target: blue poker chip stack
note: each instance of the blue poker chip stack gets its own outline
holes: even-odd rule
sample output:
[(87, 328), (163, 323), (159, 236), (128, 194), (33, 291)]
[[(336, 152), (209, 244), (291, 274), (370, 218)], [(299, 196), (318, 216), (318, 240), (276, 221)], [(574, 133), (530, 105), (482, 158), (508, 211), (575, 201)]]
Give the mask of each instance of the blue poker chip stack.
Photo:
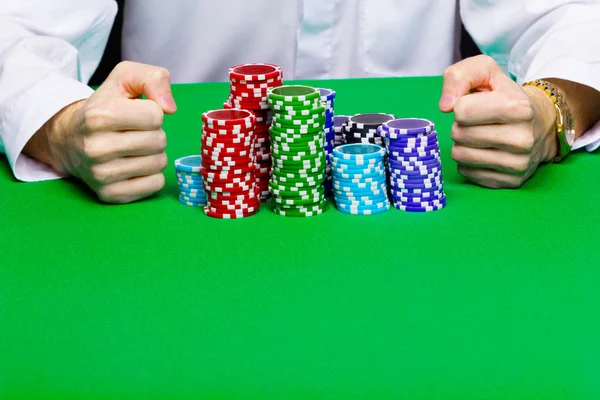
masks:
[(367, 143), (358, 143), (356, 144), (346, 144), (334, 148), (332, 162), (333, 188), (335, 201), (337, 209), (343, 213), (359, 215), (370, 215), (383, 213), (389, 210), (391, 205), (387, 195), (386, 170), (384, 161), (386, 153), (385, 147)]
[(334, 147), (344, 144), (344, 140), (343, 129), (344, 125), (351, 116), (342, 116), (334, 115), (333, 120), (334, 126), (333, 124), (334, 134)]
[(201, 163), (201, 155), (193, 155), (179, 158), (175, 162), (176, 172), (179, 191), (179, 200), (182, 204), (190, 206), (199, 207), (203, 206), (207, 203), (207, 198), (204, 190), (202, 177), (200, 173)]
[(334, 147), (335, 132), (334, 129), (334, 114), (335, 116), (334, 108), (336, 93), (334, 90), (323, 88), (318, 88), (322, 101), (325, 105), (325, 121), (324, 126), (325, 140), (325, 144), (324, 148), (326, 156), (327, 165), (326, 166), (326, 177), (323, 184), (325, 191), (325, 196), (329, 197), (333, 195), (332, 184), (331, 163), (332, 151)]
[(412, 212), (425, 212), (438, 210), (444, 208), (446, 204), (446, 196), (443, 189), (442, 167), (438, 139), (433, 122), (425, 119), (407, 118), (392, 120), (382, 124), (378, 131), (380, 135), (385, 140), (388, 153), (389, 183), (390, 194), (396, 209)]

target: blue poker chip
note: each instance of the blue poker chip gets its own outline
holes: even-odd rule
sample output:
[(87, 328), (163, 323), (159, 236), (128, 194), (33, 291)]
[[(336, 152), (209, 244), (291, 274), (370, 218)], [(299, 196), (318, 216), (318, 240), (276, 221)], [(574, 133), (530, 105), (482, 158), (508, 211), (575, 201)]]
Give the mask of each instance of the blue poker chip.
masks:
[(185, 190), (180, 189), (180, 195), (183, 195), (188, 197), (201, 198), (205, 198), (206, 196), (206, 194), (204, 190), (195, 191)]
[(386, 175), (384, 170), (372, 172), (373, 173), (363, 174), (358, 173), (338, 172), (337, 170), (333, 170), (331, 175), (339, 181), (351, 180), (360, 179), (367, 179), (380, 178), (385, 179)]
[(179, 158), (175, 160), (175, 166), (178, 171), (189, 172), (200, 172), (201, 165), (202, 159), (200, 155), (193, 155)]
[(355, 162), (357, 163), (362, 161), (377, 160), (383, 160), (386, 154), (385, 148), (381, 146), (373, 144), (348, 144), (339, 146), (334, 149), (334, 155), (341, 160), (347, 163), (351, 162)]
[(178, 196), (180, 197), (178, 198), (180, 203), (188, 206), (197, 207), (202, 207), (206, 204), (205, 203), (195, 202), (185, 200), (182, 196)]
[(372, 210), (377, 210), (383, 208), (390, 208), (391, 204), (388, 199), (377, 203), (365, 205), (353, 204), (345, 202), (340, 201), (336, 202), (336, 206), (338, 209), (353, 210), (361, 211)]
[(381, 214), (386, 212), (392, 207), (390, 206), (391, 207), (386, 207), (378, 209), (363, 210), (347, 209), (339, 209), (337, 210), (343, 213), (355, 215), (372, 215)]
[(347, 205), (364, 206), (372, 206), (384, 203), (389, 201), (387, 196), (383, 195), (378, 196), (374, 197), (364, 198), (349, 197), (337, 195), (335, 197), (336, 204), (338, 203)]
[(192, 184), (188, 183), (178, 182), (178, 188), (179, 186), (180, 190), (199, 189), (203, 190), (203, 184)]

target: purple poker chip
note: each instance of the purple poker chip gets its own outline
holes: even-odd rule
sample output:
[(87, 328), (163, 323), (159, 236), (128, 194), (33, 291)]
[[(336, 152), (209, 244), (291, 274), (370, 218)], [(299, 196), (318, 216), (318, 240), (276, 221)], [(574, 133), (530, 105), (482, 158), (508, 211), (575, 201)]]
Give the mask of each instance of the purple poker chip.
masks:
[(400, 162), (418, 162), (429, 161), (433, 160), (440, 159), (440, 155), (438, 154), (430, 154), (432, 155), (418, 156), (391, 156), (390, 155), (389, 160)]
[(436, 172), (433, 172), (429, 174), (417, 175), (404, 175), (390, 174), (390, 180), (395, 181), (404, 181), (410, 183), (417, 181), (426, 181), (434, 179), (442, 179), (442, 174), (441, 170)]
[(388, 146), (387, 148), (389, 153), (395, 155), (394, 153), (418, 152), (439, 151), (439, 146), (436, 142), (434, 144), (422, 146), (403, 146), (405, 147), (397, 146)]
[[(438, 142), (437, 130), (436, 132), (435, 130), (426, 135), (420, 136), (404, 136), (394, 139), (386, 138), (386, 143), (397, 146), (404, 145), (414, 144), (431, 143)], [(384, 129), (381, 126), (379, 130)]]
[(417, 189), (428, 188), (439, 187), (444, 184), (441, 178), (435, 178), (437, 179), (424, 180), (413, 183), (409, 181), (401, 180), (390, 180), (390, 186), (396, 189)]
[(435, 201), (440, 199), (446, 195), (443, 192), (434, 196), (426, 196), (422, 197), (414, 196), (391, 196), (392, 201), (397, 202), (409, 203), (428, 202)]
[(415, 202), (411, 202), (399, 201), (395, 199), (392, 201), (396, 204), (397, 204), (408, 207), (420, 207), (435, 206), (444, 205), (446, 204), (446, 200), (445, 196), (439, 200), (427, 201)]
[(385, 136), (393, 139), (399, 136), (404, 136), (409, 135), (413, 136), (420, 135), (426, 135), (430, 133), (434, 130), (434, 122), (425, 119), (415, 118), (402, 118), (388, 121), (382, 124), (382, 133), (385, 133)]
[(438, 185), (440, 186), (421, 188), (400, 188), (390, 187), (390, 195), (401, 197), (405, 195), (418, 194), (423, 194), (432, 195), (435, 193), (443, 191), (443, 185)]
[(446, 207), (446, 203), (437, 206), (417, 207), (409, 207), (396, 203), (393, 206), (399, 210), (410, 212), (428, 212), (440, 210)]
[(416, 151), (394, 151), (389, 153), (389, 157), (396, 158), (396, 159), (400, 158), (413, 157), (422, 157), (435, 155), (441, 157), (441, 154), (438, 148), (434, 150), (424, 151), (414, 150)]
[(431, 160), (419, 161), (401, 161), (392, 159), (388, 159), (388, 164), (390, 168), (409, 169), (410, 167), (415, 168), (429, 167), (440, 166), (441, 164), (441, 159), (437, 158)]
[(419, 167), (410, 167), (404, 166), (400, 168), (389, 168), (389, 173), (393, 175), (419, 175), (428, 174), (442, 170), (441, 164), (429, 166)]

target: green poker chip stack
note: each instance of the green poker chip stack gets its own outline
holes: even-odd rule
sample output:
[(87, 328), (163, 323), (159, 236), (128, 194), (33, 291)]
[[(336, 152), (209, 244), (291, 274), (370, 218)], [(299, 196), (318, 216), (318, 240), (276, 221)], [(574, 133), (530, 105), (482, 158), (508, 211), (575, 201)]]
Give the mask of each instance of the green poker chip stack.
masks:
[(273, 118), (270, 130), (271, 144), (271, 155), (273, 164), (272, 175), (269, 185), (274, 212), (279, 215), (294, 217), (307, 217), (321, 214), (326, 210), (325, 191), (323, 185), (326, 175), (325, 134), (324, 130), (325, 118), (325, 106), (317, 89), (308, 86), (294, 85), (288, 85), (269, 89), (267, 103), (273, 111)]

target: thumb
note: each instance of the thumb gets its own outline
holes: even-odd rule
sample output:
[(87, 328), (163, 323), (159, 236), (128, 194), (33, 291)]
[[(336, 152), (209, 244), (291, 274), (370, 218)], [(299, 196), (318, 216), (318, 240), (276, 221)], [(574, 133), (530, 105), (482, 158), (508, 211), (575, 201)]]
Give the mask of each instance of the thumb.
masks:
[(171, 90), (170, 79), (170, 74), (168, 70), (161, 67), (127, 61), (120, 63), (115, 67), (106, 80), (98, 90), (103, 95), (123, 97), (133, 99), (144, 95), (149, 99), (155, 102), (162, 108), (165, 113), (170, 114), (174, 113), (177, 109)]
[(452, 112), (457, 101), (462, 97), (466, 95), (472, 90), (480, 89), (497, 90), (502, 88), (506, 84), (506, 80), (511, 80), (504, 73), (494, 59), (488, 56), (481, 55), (463, 60), (447, 68), (444, 72), (442, 94), (439, 103), (439, 107), (442, 112)]

